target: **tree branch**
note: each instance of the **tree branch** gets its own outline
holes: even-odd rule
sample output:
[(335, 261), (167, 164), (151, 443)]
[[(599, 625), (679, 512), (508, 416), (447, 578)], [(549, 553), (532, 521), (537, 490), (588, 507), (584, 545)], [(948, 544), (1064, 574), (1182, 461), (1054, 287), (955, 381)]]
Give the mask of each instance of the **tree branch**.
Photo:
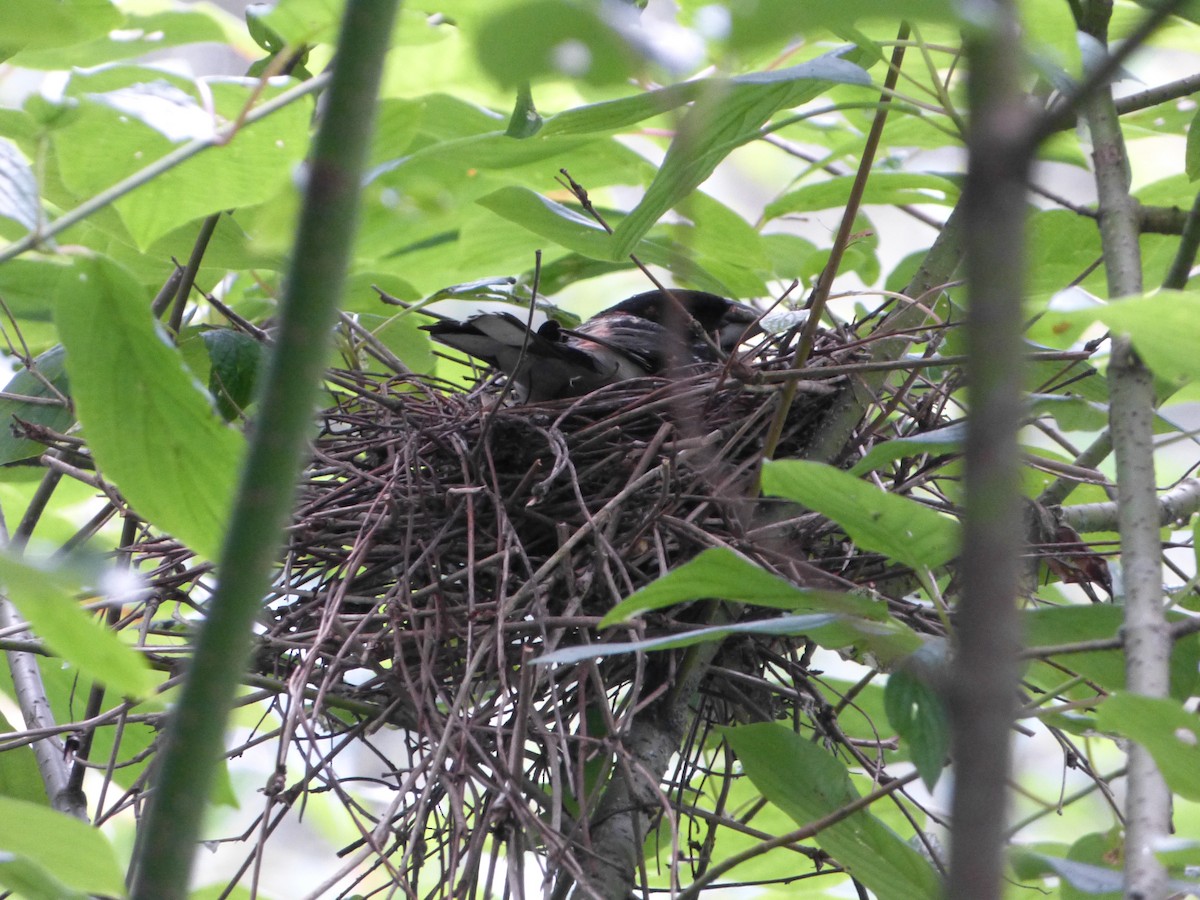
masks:
[(953, 829), (947, 896), (997, 900), (1002, 895), (1004, 830), (1008, 806), (1009, 740), (1018, 696), (1020, 639), (1016, 602), (1023, 574), (1022, 549), (1021, 457), (1017, 437), (1022, 417), (1022, 290), (1025, 278), (1026, 188), (1033, 147), (1025, 140), (1033, 124), (1021, 80), (1022, 49), (1012, 0), (994, 0), (983, 5), (987, 25), (967, 33), (966, 50), (970, 65), (969, 92), (972, 113), (968, 137), (968, 167), (963, 198), (968, 297), (966, 328), (969, 417), (965, 454), (966, 510), (960, 568), (962, 587), (957, 616), (956, 644), (948, 693), (955, 786), (951, 814)]
[(251, 626), (269, 584), (313, 424), (312, 415), (356, 229), (360, 187), (374, 116), (378, 86), (397, 0), (350, 0), (345, 9), (328, 99), (308, 169), (304, 203), (282, 303), (278, 343), (269, 361), (248, 456), (218, 569), (219, 580), (177, 708), (171, 718), (153, 773), (153, 792), (131, 868), (131, 899), (180, 900), (187, 895), (188, 879), (204, 808), (223, 747), (224, 726), (250, 650)]
[[(1117, 464), (1118, 512), (1124, 595), (1127, 686), (1130, 691), (1154, 697), (1166, 697), (1169, 685), (1170, 635), (1162, 604), (1161, 553), (1152, 425), (1155, 402), (1153, 377), (1138, 357), (1126, 335), (1114, 334), (1109, 372), (1110, 394), (1110, 429)], [(1122, 133), (1110, 89), (1092, 95), (1085, 106), (1085, 116), (1091, 133), (1100, 215), (1099, 222), (1111, 300), (1142, 292), (1142, 283), (1137, 210), (1129, 191), (1129, 169)], [(1166, 873), (1152, 849), (1169, 830), (1170, 794), (1147, 749), (1133, 742), (1129, 749), (1129, 789), (1126, 802), (1127, 823), (1125, 860), (1126, 896), (1159, 897), (1166, 892)], [(1091, 0), (1092, 35), (1106, 43), (1112, 0)]]

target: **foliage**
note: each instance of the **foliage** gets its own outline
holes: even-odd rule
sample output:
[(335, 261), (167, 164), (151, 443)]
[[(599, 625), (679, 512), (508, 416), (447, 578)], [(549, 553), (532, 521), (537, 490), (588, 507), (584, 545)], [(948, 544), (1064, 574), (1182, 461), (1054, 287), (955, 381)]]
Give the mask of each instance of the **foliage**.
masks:
[[(323, 385), (324, 431), (308, 484), (342, 487), (339, 464), (394, 450), (398, 432), (439, 432), (396, 404), (474, 383), (476, 371), (436, 354), (420, 326), (423, 300), (536, 304), (567, 323), (644, 288), (643, 264), (668, 281), (758, 303), (781, 341), (774, 364), (732, 373), (767, 410), (799, 382), (787, 363), (796, 351), (814, 427), (758, 471), (757, 459), (776, 445), (746, 425), (735, 473), (693, 507), (670, 506), (687, 549), (604, 533), (653, 512), (581, 502), (583, 521), (545, 514), (556, 547), (612, 561), (562, 577), (559, 557), (506, 550), (513, 571), (544, 577), (577, 619), (522, 645), (500, 628), (490, 672), (451, 667), (436, 684), (478, 676), (495, 707), (463, 746), (435, 745), (393, 697), (428, 686), (404, 682), (398, 608), (432, 597), (457, 550), (422, 547), (422, 578), (389, 608), (378, 585), (363, 602), (396, 631), (353, 631), (364, 615), (289, 620), (329, 571), (401, 583), (354, 529), (305, 545), (321, 516), (295, 520), (290, 570), (261, 618), (242, 727), (280, 730), (265, 801), (224, 775), (212, 803), (264, 804), (259, 841), (307, 804), (342, 823), (333, 840), (354, 850), (345, 872), (332, 852), (321, 864), (331, 897), (416, 887), (436, 894), (445, 878), (472, 894), (494, 876), (557, 886), (596, 878), (580, 849), (639, 803), (633, 771), (654, 788), (630, 823), (628, 878), (693, 894), (716, 882), (797, 883), (813, 897), (854, 882), (879, 897), (931, 896), (945, 869), (948, 663), (958, 623), (967, 347), (958, 327), (971, 304), (958, 278), (970, 40), (996, 26), (945, 0), (720, 3), (680, 0), (674, 22), (629, 3), (552, 0), (437, 0), (403, 9), (393, 30), (332, 369)], [(30, 688), (15, 657), (35, 654), (49, 719), (7, 724), (0, 748), (1, 852), (0, 885), (31, 898), (120, 891), (116, 850), (132, 828), (155, 737), (213, 586), (255, 406), (254, 384), (274, 326), (342, 4), (283, 0), (240, 21), (211, 7), (96, 0), (0, 3), (0, 227), (0, 298), (13, 377), (0, 401), (0, 498), (13, 539), (1, 560), (3, 644), (14, 660), (0, 687), (27, 712)], [(1197, 859), (1195, 548), (1196, 456), (1186, 404), (1195, 400), (1200, 299), (1189, 286), (1197, 214), (1184, 212), (1198, 171), (1192, 75), (1158, 88), (1160, 51), (1200, 72), (1200, 25), (1185, 11), (1141, 37), (1147, 49), (1123, 64), (1146, 82), (1116, 102), (1129, 154), (1143, 296), (1114, 303), (1091, 186), (1096, 134), (1056, 125), (1038, 145), (1028, 212), (1023, 490), (1032, 563), (1018, 603), (1025, 642), (1016, 740), (1027, 765), (1009, 839), (1012, 888), (1066, 897), (1121, 890), (1122, 817), (1113, 794), (1126, 741), (1145, 746), (1173, 791), (1180, 844), (1162, 857), (1180, 891)], [(1114, 485), (1103, 444), (1109, 409), (1107, 329), (1127, 337), (1153, 374), (1161, 535), (1172, 552), (1161, 564), (1171, 638), (1169, 691), (1152, 698), (1127, 690)], [(1047, 121), (1106, 55), (1084, 32), (1101, 3), (1032, 0), (1018, 4), (1030, 111)], [(463, 415), (448, 467), (495, 473), (493, 415)], [(195, 76), (160, 64), (162, 52), (221, 43), (249, 75)], [(376, 749), (375, 730), (400, 736), (363, 774), (389, 792), (383, 801), (331, 766), (346, 744)], [(838, 279), (811, 357), (792, 326), (832, 258)], [(407, 481), (443, 505), (410, 530), (456, 523), (437, 465), (414, 451)], [(566, 418), (536, 412), (514, 439), (521, 464)], [(1137, 33), (1154, 3), (1115, 2), (1108, 45)], [(703, 484), (685, 454), (662, 465), (662, 489)], [(484, 658), (463, 631), (417, 661)], [(902, 20), (912, 27), (896, 88), (879, 101)], [(646, 474), (630, 453), (588, 471), (627, 476), (603, 501)], [(29, 802), (69, 809), (81, 786), (95, 831)], [(391, 695), (339, 681), (355, 659)], [(54, 761), (75, 771), (61, 793), (39, 780)], [(645, 716), (670, 700), (677, 721), (655, 732)], [(261, 895), (297, 895), (268, 870)], [(453, 767), (495, 752), (464, 784)], [(366, 493), (349, 522), (375, 522)], [(489, 799), (455, 806), (450, 786)], [(413, 833), (389, 831), (408, 803)], [(428, 715), (460, 708), (438, 692)], [(639, 453), (654, 441), (626, 424)], [(651, 733), (667, 750), (640, 757)], [(877, 149), (868, 133), (887, 108)], [(849, 204), (848, 240), (834, 237)], [(485, 613), (467, 605), (456, 628)], [(34, 768), (30, 746), (53, 750)], [(237, 755), (257, 741), (239, 730)], [(459, 400), (429, 401), (441, 416)]]

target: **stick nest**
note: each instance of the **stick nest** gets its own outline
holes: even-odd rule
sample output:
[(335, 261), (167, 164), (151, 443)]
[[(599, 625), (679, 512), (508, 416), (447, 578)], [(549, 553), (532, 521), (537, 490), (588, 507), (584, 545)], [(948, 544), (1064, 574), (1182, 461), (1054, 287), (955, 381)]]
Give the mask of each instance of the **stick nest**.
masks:
[[(505, 404), (492, 382), (458, 393), (416, 376), (340, 371), (333, 380), (347, 390), (321, 416), (322, 425), (272, 596), (263, 611), (254, 667), (266, 684), (287, 682), (289, 693), (278, 702), (309, 724), (291, 733), (330, 735), (354, 729), (364, 740), (384, 722), (403, 728), (408, 756), (378, 778), (395, 792), (391, 807), (364, 825), (364, 842), (411, 895), (438, 890), (444, 879), (469, 878), (497, 854), (537, 848), (554, 868), (575, 873), (588, 842), (580, 811), (596, 801), (595, 766), (627, 765), (620, 745), (630, 717), (670, 694), (684, 651), (627, 652), (551, 665), (534, 662), (552, 651), (675, 634), (710, 624), (712, 605), (700, 600), (649, 614), (632, 625), (598, 630), (599, 619), (627, 596), (711, 547), (730, 548), (800, 585), (847, 588), (850, 565), (870, 570), (825, 519), (750, 498), (781, 391), (763, 375), (786, 368), (792, 351), (770, 343), (753, 359), (675, 379), (626, 382), (574, 400), (532, 405)], [(811, 714), (803, 637), (727, 638), (703, 681), (670, 783), (657, 786), (685, 813), (692, 808), (706, 729), (746, 716), (768, 720), (789, 713)], [(810, 382), (797, 396), (780, 437), (778, 456), (800, 455), (840, 384), (836, 379)], [(143, 543), (139, 553), (157, 559), (159, 587), (202, 604), (207, 578), (186, 566), (181, 548), (160, 540)], [(809, 366), (853, 363), (858, 351), (828, 333), (820, 337)]]

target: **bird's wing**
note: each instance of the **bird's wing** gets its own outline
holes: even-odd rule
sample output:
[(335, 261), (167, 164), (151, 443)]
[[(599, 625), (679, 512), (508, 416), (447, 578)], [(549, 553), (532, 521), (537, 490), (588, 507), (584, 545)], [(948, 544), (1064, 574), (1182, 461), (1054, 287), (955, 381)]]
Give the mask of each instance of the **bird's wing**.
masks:
[(544, 334), (528, 330), (524, 323), (509, 313), (484, 313), (463, 321), (445, 320), (422, 326), (435, 340), (483, 361), (507, 374), (520, 390), (521, 397), (532, 402), (584, 394), (614, 380), (618, 368), (610, 352), (596, 346), (561, 338), (557, 329)]

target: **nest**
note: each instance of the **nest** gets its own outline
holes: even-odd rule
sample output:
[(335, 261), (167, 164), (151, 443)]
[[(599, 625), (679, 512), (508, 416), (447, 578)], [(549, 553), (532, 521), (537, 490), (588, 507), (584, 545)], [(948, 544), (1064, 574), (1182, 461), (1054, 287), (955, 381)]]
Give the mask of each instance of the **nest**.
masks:
[[(613, 766), (630, 717), (660, 701), (676, 681), (682, 652), (622, 653), (560, 665), (534, 664), (552, 650), (679, 633), (707, 623), (712, 610), (701, 601), (647, 615), (632, 626), (598, 631), (597, 623), (616, 603), (710, 547), (729, 547), (799, 584), (846, 587), (870, 570), (873, 561), (856, 557), (826, 520), (748, 499), (779, 398), (778, 384), (764, 383), (764, 374), (786, 368), (791, 350), (771, 344), (754, 361), (673, 379), (623, 383), (575, 400), (522, 406), (503, 403), (494, 383), (457, 393), (412, 374), (339, 372), (335, 380), (349, 390), (326, 412), (272, 599), (264, 610), (255, 664), (259, 677), (289, 684), (291, 723), (299, 710), (309, 736), (351, 732), (364, 738), (383, 723), (402, 727), (408, 750), (379, 779), (395, 791), (391, 806), (365, 825), (359, 853), (366, 854), (412, 897), (438, 892), (445, 881), (475, 878), (499, 857), (536, 849), (551, 869), (579, 875), (588, 849), (585, 816), (599, 790), (595, 766)], [(693, 829), (707, 825), (694, 807), (706, 730), (751, 712), (759, 719), (811, 714), (820, 694), (808, 691), (804, 638), (746, 637), (725, 641), (699, 688), (677, 765), (660, 788)], [(798, 395), (780, 436), (778, 456), (800, 454), (838, 386), (835, 378)], [(139, 553), (159, 562), (158, 586), (195, 593), (205, 581), (182, 561), (180, 549), (159, 541), (142, 544)], [(816, 347), (813, 364), (852, 363), (856, 349), (824, 334)]]

